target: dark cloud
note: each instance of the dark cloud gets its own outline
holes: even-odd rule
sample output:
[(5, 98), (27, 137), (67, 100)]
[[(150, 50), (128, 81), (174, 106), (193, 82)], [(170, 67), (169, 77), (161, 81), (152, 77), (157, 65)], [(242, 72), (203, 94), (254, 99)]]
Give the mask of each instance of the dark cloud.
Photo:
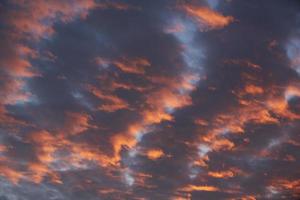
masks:
[(299, 18), (300, 3), (296, 1), (237, 1), (143, 1), (139, 0), (117, 1), (71, 0), (47, 2), (40, 0), (34, 2), (16, 1), (0, 3), (1, 17), (0, 33), (2, 40), (0, 54), (0, 200), (27, 199), (147, 199), (298, 199), (300, 194), (299, 153), (300, 144), (299, 131), (299, 57), (300, 53)]

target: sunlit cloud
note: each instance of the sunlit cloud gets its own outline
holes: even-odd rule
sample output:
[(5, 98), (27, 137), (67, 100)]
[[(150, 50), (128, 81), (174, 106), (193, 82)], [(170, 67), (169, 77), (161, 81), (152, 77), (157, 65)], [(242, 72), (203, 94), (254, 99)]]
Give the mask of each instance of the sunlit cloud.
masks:
[(193, 18), (198, 24), (200, 30), (205, 31), (211, 30), (214, 29), (218, 29), (223, 28), (233, 22), (234, 18), (231, 16), (224, 16), (218, 12), (214, 11), (207, 7), (203, 7), (191, 5), (183, 5), (182, 8), (186, 14)]
[(160, 157), (164, 156), (164, 154), (162, 150), (158, 149), (151, 149), (147, 151), (147, 157), (152, 160), (155, 160), (160, 158)]
[(0, 3), (1, 38), (0, 57), (0, 199), (113, 199), (172, 199), (176, 200), (211, 199), (253, 200), (258, 199), (298, 199), (300, 190), (298, 173), (300, 141), (298, 132), (300, 116), (298, 103), (300, 99), (299, 74), (299, 6), (297, 1), (287, 1), (262, 2), (257, 6), (250, 2), (209, 0), (189, 1), (131, 1), (85, 0), (37, 1), (14, 0)]
[(219, 191), (219, 188), (213, 186), (199, 185), (189, 185), (181, 189), (182, 191), (186, 192), (201, 191), (213, 192), (214, 191)]

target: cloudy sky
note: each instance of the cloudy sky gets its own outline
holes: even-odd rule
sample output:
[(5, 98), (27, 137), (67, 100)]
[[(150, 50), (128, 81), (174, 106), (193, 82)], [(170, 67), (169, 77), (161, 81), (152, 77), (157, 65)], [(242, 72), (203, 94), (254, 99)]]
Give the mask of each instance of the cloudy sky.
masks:
[(0, 6), (0, 200), (178, 200), (223, 200), (300, 199), (300, 1), (294, 0), (1, 0)]

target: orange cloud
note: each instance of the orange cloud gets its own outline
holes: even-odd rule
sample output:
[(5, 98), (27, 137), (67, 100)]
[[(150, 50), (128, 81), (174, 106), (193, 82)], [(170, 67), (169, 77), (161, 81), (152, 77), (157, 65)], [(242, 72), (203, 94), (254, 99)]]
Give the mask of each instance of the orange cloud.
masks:
[(250, 85), (246, 85), (245, 90), (246, 93), (254, 95), (261, 94), (264, 92), (263, 88), (259, 87), (260, 86)]
[(24, 177), (23, 173), (15, 170), (7, 166), (1, 165), (0, 166), (0, 175), (7, 178), (9, 180), (14, 184), (17, 184), (20, 180), (21, 179)]
[(289, 110), (288, 101), (281, 97), (277, 98), (275, 98), (267, 100), (266, 105), (270, 110), (279, 116), (284, 118), (292, 120), (299, 119), (300, 119), (300, 115), (294, 113)]
[(0, 81), (3, 81), (3, 83), (0, 88), (1, 89), (0, 92), (1, 97), (0, 98), (0, 104), (3, 105), (13, 105), (19, 102), (24, 102), (28, 101), (31, 97), (32, 96), (31, 93), (22, 91), (24, 84), (25, 84), (23, 80), (15, 79), (11, 79), (11, 77), (5, 77), (5, 78), (0, 76)]
[(210, 141), (212, 142), (211, 145), (212, 149), (216, 150), (214, 151), (225, 150), (229, 150), (233, 148), (235, 146), (234, 143), (227, 139), (216, 139), (215, 137), (215, 141)]
[(94, 86), (90, 85), (88, 85), (87, 88), (93, 95), (105, 101), (101, 104), (102, 105), (98, 107), (99, 109), (108, 112), (112, 112), (123, 109), (129, 109), (129, 106), (127, 102), (115, 95), (109, 93), (105, 93), (103, 92), (99, 89)]
[(213, 192), (214, 191), (220, 191), (220, 189), (214, 186), (200, 185), (188, 185), (183, 188), (179, 190), (186, 192), (201, 191)]
[(83, 132), (92, 127), (95, 128), (89, 124), (90, 116), (84, 113), (66, 112), (66, 117), (64, 125), (64, 127), (62, 130), (62, 134), (66, 134), (75, 135)]
[(149, 109), (143, 110), (142, 114), (144, 118), (144, 123), (147, 124), (151, 124), (160, 123), (160, 122), (165, 120), (170, 122), (173, 118), (170, 113), (167, 112), (167, 109), (175, 109), (183, 107), (191, 104), (191, 98), (187, 95), (182, 95), (175, 92), (170, 89), (164, 88), (160, 90), (155, 92), (148, 96), (146, 102), (149, 106)]
[(163, 110), (157, 110), (153, 111), (147, 110), (143, 112), (143, 116), (145, 121), (150, 124), (151, 123), (155, 124), (158, 123), (162, 122), (163, 121), (171, 121), (173, 119), (172, 115), (171, 115), (167, 113)]
[(35, 183), (39, 183), (43, 180), (45, 176), (49, 175), (51, 177), (51, 181), (54, 183), (61, 184), (62, 182), (58, 174), (55, 172), (48, 168), (48, 166), (41, 163), (31, 163), (28, 165), (28, 169), (30, 174), (30, 181), (32, 181)]
[[(60, 16), (60, 20), (64, 22), (68, 22), (72, 20), (78, 16), (85, 17), (88, 13), (89, 10), (95, 8), (96, 4), (94, 0), (80, 0), (70, 6), (69, 2), (61, 1), (57, 1), (45, 2), (40, 0), (33, 2), (27, 2), (26, 5), (21, 1), (15, 1), (16, 4), (22, 8), (19, 12), (12, 12), (9, 19), (9, 23), (14, 26), (16, 30), (21, 33), (29, 34), (33, 37), (37, 39), (46, 35), (51, 35), (54, 31), (52, 27), (55, 20), (58, 20), (56, 16)], [(48, 20), (50, 23), (43, 23), (44, 20)]]
[[(16, 57), (6, 58), (5, 60), (1, 60), (1, 65), (6, 67), (3, 69), (9, 73), (9, 74), (13, 76), (26, 77), (32, 77), (38, 74), (31, 71), (31, 63), (26, 59), (17, 54), (18, 55), (13, 55)], [(19, 56), (21, 57), (18, 57)]]
[[(55, 183), (60, 184), (61, 182), (59, 175), (57, 171), (61, 170), (61, 167), (64, 168), (66, 162), (68, 168), (72, 168), (79, 169), (89, 167), (88, 161), (95, 163), (97, 165), (105, 167), (113, 165), (111, 159), (98, 150), (86, 144), (78, 142), (73, 142), (67, 137), (71, 135), (60, 134), (61, 130), (56, 133), (50, 133), (46, 131), (40, 131), (32, 133), (29, 139), (35, 145), (36, 153), (38, 160), (39, 161), (35, 162), (29, 163), (27, 168), (28, 172), (24, 178), (39, 184), (45, 177), (50, 177), (52, 182)], [(63, 149), (67, 154), (63, 155), (59, 155), (58, 152)], [(55, 163), (57, 165), (51, 165)]]
[(39, 131), (31, 133), (29, 140), (32, 142), (36, 145), (37, 151), (36, 149), (37, 156), (40, 162), (43, 163), (48, 164), (55, 160), (53, 153), (61, 146), (63, 146), (67, 143), (62, 136), (57, 136), (47, 131), (41, 130), (43, 131)]
[(233, 167), (228, 170), (222, 171), (210, 171), (209, 170), (208, 175), (215, 178), (231, 178), (237, 176), (241, 176), (245, 177), (250, 175), (249, 174), (245, 172), (238, 168)]
[(256, 197), (251, 195), (249, 195), (241, 197), (241, 200), (256, 200), (257, 198)]
[[(26, 45), (27, 41), (38, 43), (41, 38), (51, 36), (54, 31), (53, 28), (53, 24), (57, 21), (69, 22), (79, 16), (86, 16), (89, 10), (96, 6), (94, 0), (80, 0), (70, 6), (69, 2), (63, 1), (55, 1), (47, 2), (40, 0), (34, 1), (26, 1), (18, 0), (10, 2), (10, 9), (4, 10), (3, 15), (5, 20), (2, 21), (4, 25), (7, 29), (3, 30), (3, 45), (7, 47), (5, 50), (5, 55), (0, 58), (0, 67), (4, 75), (0, 77), (2, 84), (0, 88), (0, 108), (7, 104), (12, 105), (21, 102), (25, 102), (29, 100), (32, 95), (28, 92), (24, 92), (23, 90), (26, 83), (24, 77), (28, 78), (40, 75), (38, 72), (34, 71), (31, 65), (30, 59), (36, 59), (39, 55), (36, 50), (33, 49)], [(0, 121), (8, 120), (12, 123), (13, 119), (5, 115), (0, 114)], [(14, 127), (18, 127), (16, 123)], [(31, 46), (36, 46), (35, 44)]]
[(234, 173), (230, 170), (226, 171), (222, 171), (214, 172), (212, 171), (208, 172), (208, 175), (215, 178), (229, 178), (234, 177)]
[(127, 148), (131, 148), (135, 146), (137, 143), (136, 136), (143, 131), (143, 126), (140, 124), (133, 124), (131, 125), (130, 125), (125, 133), (121, 133), (116, 135), (111, 138), (111, 142), (113, 146), (114, 152), (114, 157), (112, 158), (112, 162), (116, 164), (114, 165), (117, 165), (121, 158), (120, 156), (120, 152), (122, 148), (122, 147), (126, 146)]
[(100, 190), (99, 188), (97, 192), (100, 194), (108, 194), (112, 193), (117, 192), (117, 190), (112, 188), (101, 188)]
[[(189, 105), (192, 103), (190, 97), (186, 95), (182, 95), (177, 92), (173, 92), (172, 90), (165, 88), (153, 93), (152, 93), (151, 97), (150, 94), (147, 99), (147, 103), (152, 106), (158, 108), (160, 107), (165, 108), (178, 108)], [(159, 97), (161, 98), (156, 98)]]
[[(294, 120), (300, 119), (300, 115), (297, 114), (290, 111), (288, 103), (290, 96), (298, 96), (298, 87), (294, 85), (288, 85), (284, 90), (279, 90), (275, 87), (268, 88), (269, 93), (265, 93), (265, 90), (260, 87), (253, 84), (247, 84), (245, 89), (237, 95), (239, 101), (244, 101), (245, 103), (233, 108), (229, 108), (225, 114), (220, 113), (209, 122), (203, 123), (211, 126), (203, 126), (202, 121), (198, 122), (199, 130), (202, 133), (197, 144), (199, 148), (199, 158), (192, 164), (204, 167), (208, 166), (209, 157), (208, 153), (226, 150), (234, 150), (235, 144), (231, 141), (223, 137), (224, 134), (240, 133), (244, 133), (246, 125), (251, 123), (258, 124), (277, 124), (281, 123), (281, 119)], [(260, 94), (259, 100), (255, 99), (249, 99), (248, 93), (255, 94)], [(268, 155), (269, 151), (263, 151), (260, 155), (264, 156)], [(294, 159), (290, 156), (283, 159), (292, 161)], [(218, 174), (209, 174), (213, 176)]]
[(164, 157), (164, 152), (162, 150), (158, 149), (151, 149), (149, 150), (148, 150), (146, 154), (149, 159), (154, 160), (161, 158), (163, 155)]
[(148, 127), (162, 122), (163, 121), (170, 121), (173, 119), (172, 114), (172, 110), (184, 107), (192, 104), (191, 98), (188, 93), (195, 89), (195, 86), (190, 83), (198, 79), (198, 77), (189, 74), (185, 74), (175, 79), (163, 77), (150, 77), (149, 80), (155, 84), (160, 84), (160, 89), (150, 92), (147, 94), (144, 108), (140, 111), (140, 115), (142, 116), (141, 120), (133, 123), (128, 126), (127, 130), (114, 136), (111, 140), (112, 144), (114, 147), (115, 156), (114, 159), (116, 163), (121, 159), (120, 153), (122, 146), (126, 146), (128, 148), (133, 148), (137, 143), (136, 136), (141, 133), (146, 131)]
[(15, 131), (19, 128), (18, 127), (22, 128), (24, 126), (31, 125), (21, 120), (16, 119), (8, 113), (4, 107), (0, 104), (0, 123), (2, 127), (8, 128)]
[(197, 119), (193, 121), (195, 122), (194, 123), (199, 126), (207, 126), (208, 124), (208, 122), (206, 120), (202, 119)]
[[(98, 81), (101, 82), (101, 88), (107, 93), (111, 93), (111, 94), (117, 90), (121, 89), (124, 90), (132, 90), (138, 92), (145, 92), (152, 88), (150, 87), (152, 86), (142, 85), (132, 83), (130, 79), (122, 80), (119, 79), (119, 73), (115, 73), (111, 74), (107, 73), (101, 73), (97, 78)], [(100, 65), (104, 66), (102, 65), (107, 66), (109, 65), (103, 64)], [(97, 62), (101, 62), (103, 61), (99, 61)]]
[(7, 147), (4, 145), (0, 144), (0, 153), (3, 152), (7, 151)]
[(213, 123), (215, 128), (210, 131), (212, 135), (217, 135), (221, 134), (225, 132), (239, 133), (243, 133), (244, 131), (244, 127), (246, 124), (251, 122), (256, 123), (263, 124), (274, 123), (278, 123), (278, 120), (276, 118), (272, 117), (269, 110), (258, 103), (254, 102), (249, 102), (248, 106), (237, 108), (234, 112), (227, 114), (221, 114), (216, 117)]
[[(40, 74), (32, 70), (30, 59), (38, 57), (37, 51), (23, 44), (23, 41), (32, 40), (35, 42), (39, 42), (41, 38), (47, 37), (51, 36), (54, 32), (53, 26), (56, 21), (61, 21), (65, 23), (69, 22), (79, 17), (85, 18), (90, 10), (95, 8), (104, 9), (111, 8), (121, 10), (126, 10), (133, 7), (121, 2), (112, 2), (98, 3), (93, 0), (78, 0), (75, 4), (71, 4), (67, 1), (56, 1), (46, 2), (42, 0), (30, 1), (25, 3), (21, 0), (11, 1), (12, 5), (11, 8), (15, 7), (19, 9), (15, 9), (7, 10), (4, 14), (6, 20), (3, 22), (11, 28), (5, 30), (5, 33), (6, 46), (11, 47), (6, 50), (6, 56), (2, 57), (0, 61), (0, 66), (2, 70), (6, 72), (8, 76), (5, 82), (5, 86), (2, 85), (0, 89), (0, 103), (7, 104), (13, 104), (18, 101), (25, 101), (29, 98), (29, 94), (21, 91), (26, 83), (19, 78), (36, 76)], [(105, 107), (104, 109), (110, 110), (117, 108)], [(4, 78), (0, 77), (0, 81)]]
[(245, 59), (228, 59), (224, 60), (224, 62), (225, 64), (236, 65), (244, 66), (249, 67), (255, 69), (261, 69), (261, 66), (257, 64), (252, 62), (252, 61)]
[(81, 143), (71, 143), (69, 147), (69, 152), (70, 150), (71, 154), (67, 159), (67, 160), (71, 165), (75, 167), (80, 168), (83, 162), (86, 161), (92, 161), (99, 165), (100, 166), (104, 167), (116, 165), (116, 164), (112, 158), (108, 156), (96, 149), (91, 147), (87, 144)]
[(144, 74), (145, 72), (145, 67), (149, 67), (151, 65), (149, 61), (147, 59), (141, 58), (132, 58), (134, 59), (121, 58), (121, 59), (114, 61), (113, 60), (113, 64), (117, 67), (122, 71), (126, 73), (140, 74)]
[(281, 192), (287, 191), (291, 191), (296, 194), (299, 194), (300, 190), (300, 179), (292, 180), (278, 178), (278, 179), (272, 181), (271, 186), (275, 188)]
[[(10, 44), (5, 44), (13, 48), (8, 48), (6, 55), (0, 61), (1, 66), (3, 66), (5, 71), (11, 76), (11, 80), (19, 80), (18, 78), (40, 75), (31, 68), (30, 58), (36, 58), (38, 55), (36, 51), (22, 43), (23, 41), (30, 40), (37, 42), (42, 38), (51, 36), (54, 32), (53, 26), (56, 21), (61, 21), (65, 23), (69, 22), (79, 17), (85, 18), (90, 10), (96, 8), (111, 8), (123, 10), (130, 8), (131, 7), (123, 3), (109, 2), (99, 4), (93, 0), (79, 0), (75, 2), (69, 1), (56, 1), (46, 2), (42, 0), (30, 1), (16, 0), (12, 2), (13, 6), (18, 8), (17, 10), (12, 9), (5, 12), (5, 19), (4, 23), (10, 28), (5, 35), (5, 40)], [(14, 96), (15, 98), (20, 97), (21, 92), (24, 83), (14, 86), (15, 90), (10, 91), (6, 96)]]
[(285, 93), (285, 97), (287, 101), (292, 97), (300, 97), (300, 87), (296, 85), (290, 85), (286, 88)]
[(120, 69), (122, 72), (126, 73), (137, 74), (141, 75), (145, 73), (145, 68), (151, 66), (150, 62), (147, 59), (143, 58), (128, 58), (122, 57), (118, 59), (114, 60), (110, 60), (100, 57), (96, 57), (95, 60), (96, 64), (100, 65), (104, 67), (107, 67), (112, 64), (113, 65)]
[(223, 28), (233, 22), (234, 18), (231, 16), (224, 16), (218, 12), (214, 11), (207, 7), (201, 7), (190, 5), (185, 5), (181, 7), (185, 12), (187, 14), (195, 20), (195, 21), (199, 23), (199, 26), (202, 31), (205, 31), (213, 29), (218, 29)]
[(7, 30), (6, 33), (7, 41), (11, 43), (10, 46), (15, 46), (14, 50), (9, 51), (10, 56), (6, 56), (6, 59), (0, 61), (1, 67), (5, 68), (11, 75), (25, 77), (32, 76), (35, 74), (29, 70), (31, 64), (27, 58), (33, 58), (37, 57), (37, 52), (29, 47), (22, 44), (21, 41), (30, 39), (34, 39), (37, 43), (43, 37), (51, 36), (54, 32), (53, 27), (54, 23), (59, 20), (66, 23), (71, 21), (78, 17), (86, 17), (90, 10), (96, 8), (103, 8), (101, 9), (112, 8), (122, 10), (130, 9), (130, 6), (124, 3), (112, 2), (98, 3), (93, 0), (79, 0), (74, 4), (70, 5), (68, 1), (55, 1), (47, 2), (39, 0), (33, 2), (31, 1), (25, 3), (19, 0), (11, 2), (17, 6), (19, 10), (9, 10), (5, 12), (6, 18), (5, 23), (13, 28)]
[[(285, 96), (289, 93), (294, 95), (297, 94), (297, 89), (289, 87), (284, 91), (279, 92), (273, 88), (269, 88), (270, 91), (266, 95), (261, 87), (249, 84), (245, 87), (248, 87), (247, 92), (243, 92), (239, 93), (238, 98), (240, 100), (246, 101), (246, 103), (228, 110), (226, 114), (219, 114), (209, 122), (210, 126), (204, 126), (199, 123), (199, 130), (203, 134), (199, 137), (198, 146), (202, 144), (206, 146), (200, 156), (200, 160), (196, 162), (202, 166), (207, 166), (207, 154), (214, 151), (216, 152), (224, 150), (234, 150), (235, 145), (231, 140), (223, 138), (223, 134), (244, 133), (245, 126), (250, 123), (259, 124), (279, 124), (281, 118), (292, 120), (299, 119), (300, 116), (290, 111), (288, 107), (288, 103)], [(251, 100), (247, 96), (248, 93), (257, 94), (262, 94), (262, 100), (259, 101), (255, 99)]]
[[(38, 183), (42, 181), (44, 177), (49, 176), (54, 183), (61, 183), (59, 176), (55, 171), (60, 170), (59, 166), (56, 168), (51, 167), (51, 164), (56, 163), (68, 163), (68, 167), (73, 168), (80, 168), (88, 166), (86, 162), (91, 161), (100, 166), (106, 167), (114, 164), (111, 159), (98, 150), (93, 148), (86, 144), (74, 142), (68, 139), (68, 135), (61, 135), (59, 130), (57, 133), (50, 133), (46, 131), (40, 131), (32, 133), (30, 139), (34, 144), (36, 148), (36, 154), (39, 162), (29, 163), (28, 166), (28, 170), (29, 172), (27, 178), (32, 181)], [(56, 154), (59, 150), (63, 150), (69, 153), (65, 155)]]
[[(160, 89), (153, 92), (147, 96), (146, 102), (148, 105), (148, 109), (146, 109), (141, 113), (144, 117), (144, 124), (152, 124), (159, 123), (164, 120), (169, 121), (173, 119), (171, 115), (167, 110), (172, 110), (187, 106), (192, 104), (191, 98), (187, 92), (193, 91), (196, 87), (190, 83), (199, 79), (199, 78), (195, 76), (188, 74), (184, 74), (180, 78), (176, 79), (171, 79), (160, 77), (153, 77), (149, 78), (153, 83), (165, 85)], [(179, 91), (186, 91), (186, 94), (183, 94)]]
[[(81, 128), (68, 127), (67, 123), (67, 127), (63, 127), (62, 129), (52, 133), (45, 131), (39, 131), (31, 133), (29, 139), (35, 146), (36, 154), (38, 161), (33, 163), (28, 163), (28, 169), (29, 173), (27, 177), (32, 181), (38, 183), (42, 181), (44, 177), (49, 176), (54, 183), (61, 183), (60, 179), (58, 175), (55, 171), (60, 170), (59, 164), (55, 169), (51, 164), (56, 163), (68, 163), (68, 168), (81, 168), (84, 161), (93, 161), (102, 166), (106, 166), (110, 164), (110, 160), (99, 151), (80, 143), (72, 142), (69, 137), (74, 135), (70, 134), (60, 134), (63, 132), (60, 130), (76, 130), (75, 133), (78, 130), (82, 131)], [(55, 154), (61, 150), (68, 152), (67, 156)]]
[(139, 92), (143, 92), (147, 90), (146, 89), (145, 87), (140, 87), (142, 86), (135, 85), (128, 83), (124, 83), (112, 82), (111, 84), (112, 90), (118, 89), (122, 88), (120, 89), (131, 90), (135, 90)]

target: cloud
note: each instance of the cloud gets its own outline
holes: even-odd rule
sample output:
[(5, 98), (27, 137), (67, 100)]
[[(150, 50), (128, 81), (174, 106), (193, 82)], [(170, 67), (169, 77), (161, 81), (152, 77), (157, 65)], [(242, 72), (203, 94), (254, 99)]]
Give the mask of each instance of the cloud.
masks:
[(147, 155), (149, 159), (154, 160), (158, 159), (163, 156), (164, 156), (164, 154), (162, 150), (158, 149), (151, 149), (147, 151)]
[(299, 139), (299, 75), (297, 71), (299, 12), (299, 3), (295, 1), (256, 1), (252, 2), (234, 1), (147, 1), (143, 0), (113, 1), (75, 1), (71, 0), (47, 2), (41, 0), (36, 2), (16, 1), (6, 1), (0, 3), (3, 44), (0, 49), (0, 198), (13, 199), (113, 199), (239, 199), (298, 198), (299, 178), (297, 173), (300, 143)]
[(193, 185), (189, 185), (187, 186), (183, 188), (182, 187), (182, 191), (186, 192), (199, 191), (207, 191), (209, 192), (218, 191), (219, 189), (213, 186), (203, 186)]
[(201, 31), (206, 31), (214, 29), (218, 29), (223, 28), (228, 25), (234, 21), (234, 18), (231, 16), (224, 16), (218, 12), (214, 11), (207, 7), (198, 6), (192, 5), (183, 5), (182, 8), (185, 13), (197, 22), (199, 27)]
[(128, 109), (129, 107), (128, 103), (123, 100), (117, 96), (116, 96), (112, 94), (102, 94), (104, 93), (100, 90), (92, 86), (88, 86), (88, 90), (95, 96), (103, 100), (104, 100), (105, 103), (104, 103), (98, 107), (101, 110), (109, 112), (113, 112), (122, 109)]

